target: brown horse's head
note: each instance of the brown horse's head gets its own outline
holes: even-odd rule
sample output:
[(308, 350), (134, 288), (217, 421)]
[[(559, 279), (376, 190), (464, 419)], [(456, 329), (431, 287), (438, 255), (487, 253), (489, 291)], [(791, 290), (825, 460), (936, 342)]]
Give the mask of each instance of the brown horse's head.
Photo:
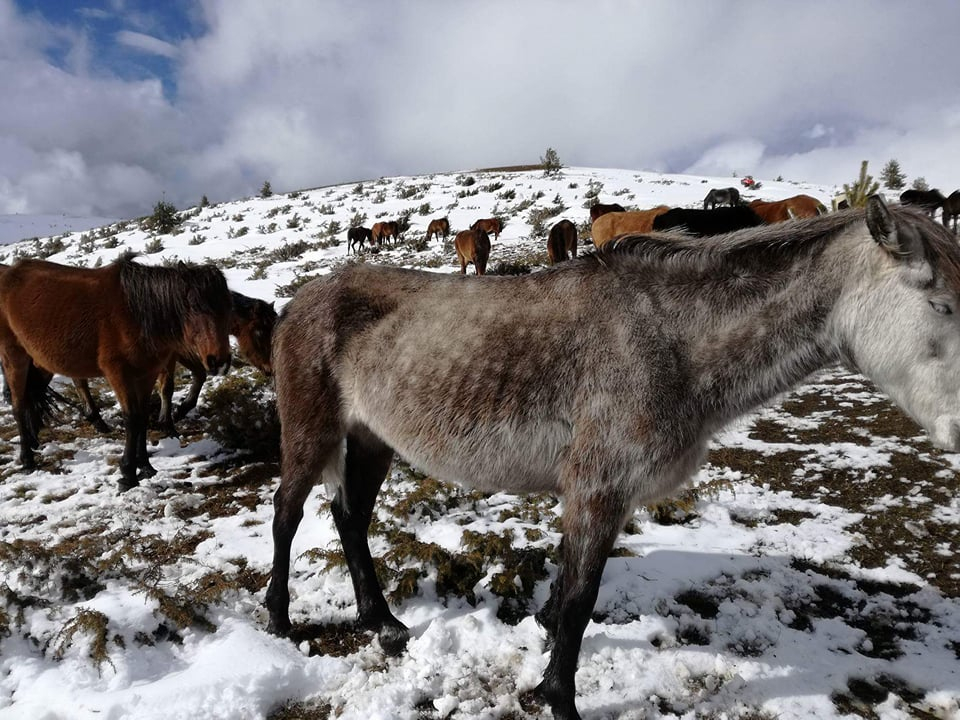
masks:
[(211, 375), (225, 374), (230, 367), (231, 355), (229, 336), (234, 311), (232, 295), (220, 270), (211, 265), (197, 266), (188, 266), (181, 263), (178, 268), (187, 287), (183, 316), (183, 328), (182, 343), (187, 353), (199, 359)]
[(247, 361), (269, 376), (273, 371), (271, 359), (271, 341), (277, 314), (272, 303), (246, 296), (232, 291), (233, 303), (233, 316), (230, 333), (237, 338), (240, 351)]

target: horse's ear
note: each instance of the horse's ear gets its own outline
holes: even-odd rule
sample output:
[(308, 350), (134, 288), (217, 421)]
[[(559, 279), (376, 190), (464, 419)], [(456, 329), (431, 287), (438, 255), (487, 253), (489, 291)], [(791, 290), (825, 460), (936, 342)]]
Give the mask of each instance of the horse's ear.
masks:
[(890, 253), (900, 255), (904, 254), (904, 250), (901, 246), (899, 239), (895, 220), (881, 197), (877, 195), (871, 195), (868, 199), (866, 209), (866, 222), (869, 230), (874, 240)]

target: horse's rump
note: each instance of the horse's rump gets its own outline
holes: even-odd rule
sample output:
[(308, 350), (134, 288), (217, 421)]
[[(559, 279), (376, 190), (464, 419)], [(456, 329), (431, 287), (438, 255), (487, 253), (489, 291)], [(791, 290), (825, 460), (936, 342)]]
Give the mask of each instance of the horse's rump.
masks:
[(598, 248), (602, 247), (616, 236), (631, 233), (641, 234), (652, 232), (654, 218), (670, 209), (668, 205), (663, 205), (650, 209), (641, 211), (619, 212), (612, 212), (599, 216), (592, 226), (592, 242)]
[(490, 238), (484, 230), (476, 228), (459, 232), (455, 237), (454, 246), (456, 254), (461, 266), (461, 274), (466, 274), (466, 265), (473, 262), (477, 275), (484, 275), (491, 248)]
[(549, 232), (547, 244), (548, 259), (551, 264), (569, 259), (570, 255), (576, 258), (577, 250), (577, 228), (571, 221), (563, 219), (552, 226)]
[(758, 199), (749, 203), (749, 207), (761, 217), (764, 222), (769, 224), (789, 221), (787, 220), (815, 217), (826, 212), (826, 207), (817, 199), (805, 194), (802, 194), (777, 201), (766, 201)]

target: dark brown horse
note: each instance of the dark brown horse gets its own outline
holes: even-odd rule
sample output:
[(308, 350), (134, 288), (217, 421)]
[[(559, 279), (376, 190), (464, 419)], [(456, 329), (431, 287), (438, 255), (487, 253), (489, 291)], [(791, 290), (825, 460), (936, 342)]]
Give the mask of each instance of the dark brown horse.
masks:
[(477, 275), (484, 275), (491, 248), (490, 238), (483, 229), (472, 229), (459, 232), (455, 238), (454, 244), (457, 258), (461, 266), (461, 274), (466, 274), (467, 264), (473, 263)]
[(568, 220), (564, 219), (556, 223), (550, 230), (547, 243), (547, 253), (550, 264), (554, 264), (577, 256), (577, 247), (578, 233), (575, 224)]
[(363, 247), (364, 242), (372, 246), (373, 242), (371, 229), (360, 226), (349, 228), (347, 235), (348, 241), (348, 247), (347, 252), (354, 250), (358, 253)]
[[(273, 304), (235, 292), (231, 292), (233, 304), (229, 333), (237, 339), (239, 351), (245, 360), (268, 376), (272, 375), (271, 350), (272, 333), (277, 317)], [(159, 374), (161, 406), (159, 417), (160, 426), (167, 436), (173, 437), (178, 435), (174, 422), (181, 419), (196, 407), (202, 387), (207, 377), (207, 372), (202, 361), (193, 354), (175, 356)], [(104, 433), (110, 429), (103, 419), (93, 398), (86, 379), (76, 379), (75, 384), (83, 405), (83, 415), (99, 430)], [(174, 413), (172, 407), (176, 363), (183, 365), (192, 375), (191, 386), (187, 396)]]
[(106, 377), (122, 408), (125, 427), (125, 447), (120, 463), (122, 491), (138, 484), (138, 467), (144, 477), (154, 474), (146, 449), (148, 399), (158, 376), (176, 354), (197, 356), (210, 373), (224, 373), (230, 364), (229, 328), (232, 300), (223, 274), (213, 265), (164, 267), (137, 264), (128, 253), (104, 268), (91, 269), (71, 267), (38, 260), (21, 260), (0, 275), (0, 358), (11, 392), (11, 400), (20, 435), (20, 459), (25, 470), (35, 468), (33, 451), (39, 447), (38, 437), (51, 373), (74, 378)]
[(652, 231), (654, 218), (670, 209), (668, 205), (662, 205), (648, 210), (624, 212), (611, 212), (599, 217), (592, 225), (592, 241), (596, 248), (602, 247), (615, 237), (628, 233), (648, 233)]
[(932, 218), (935, 214), (937, 209), (943, 206), (946, 199), (939, 189), (924, 190), (914, 189), (909, 189), (900, 194), (900, 201), (904, 204), (916, 205), (922, 209)]
[(479, 219), (471, 226), (470, 230), (483, 230), (485, 233), (493, 235), (495, 240), (498, 240), (499, 236), (503, 228), (503, 224), (500, 218), (495, 217), (493, 218)]
[(792, 197), (777, 201), (754, 200), (748, 204), (761, 218), (766, 224), (782, 222), (790, 220), (815, 217), (826, 212), (826, 207), (817, 199), (805, 194), (801, 194)]
[(428, 226), (426, 236), (426, 241), (428, 242), (433, 238), (438, 238), (442, 237), (445, 242), (450, 233), (450, 227), (448, 217), (432, 219)]
[(604, 204), (598, 202), (590, 207), (590, 216), (591, 222), (593, 222), (602, 215), (612, 212), (626, 212), (624, 207), (617, 203)]
[(960, 215), (960, 190), (955, 190), (947, 197), (943, 205), (942, 216), (942, 222), (944, 226), (949, 228), (952, 219), (952, 229), (955, 234), (957, 231), (957, 222)]

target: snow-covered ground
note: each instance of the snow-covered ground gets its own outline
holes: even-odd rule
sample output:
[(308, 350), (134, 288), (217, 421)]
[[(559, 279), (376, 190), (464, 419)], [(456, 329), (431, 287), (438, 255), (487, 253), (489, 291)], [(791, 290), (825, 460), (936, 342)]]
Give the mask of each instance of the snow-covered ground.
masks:
[[(71, 421), (44, 436), (42, 469), (26, 475), (14, 464), (18, 438), (7, 408), (0, 423), (0, 718), (509, 718), (549, 716), (524, 698), (547, 664), (542, 635), (531, 615), (547, 596), (556, 545), (558, 502), (548, 497), (484, 496), (437, 483), (397, 463), (385, 488), (371, 547), (383, 562), (398, 616), (413, 632), (407, 652), (393, 659), (348, 625), (355, 612), (350, 576), (337, 562), (339, 546), (321, 488), (316, 490), (294, 542), (291, 613), (299, 635), (295, 643), (267, 635), (263, 594), (272, 554), (270, 499), (278, 478), (276, 464), (225, 451), (205, 433), (204, 402), (183, 424), (183, 439), (156, 439), (152, 460), (160, 474), (120, 497), (116, 490), (120, 432), (102, 438)], [(580, 658), (578, 707), (585, 718), (721, 718), (960, 717), (960, 577), (956, 564), (960, 525), (957, 479), (960, 455), (940, 453), (862, 379), (833, 369), (721, 434), (685, 500), (663, 511), (638, 510), (609, 561)], [(95, 266), (128, 249), (145, 252), (142, 262), (216, 259), (234, 290), (284, 304), (298, 282), (347, 262), (345, 231), (362, 214), (367, 225), (411, 211), (407, 242), (363, 259), (459, 273), (451, 249), (436, 239), (420, 250), (410, 246), (433, 217), (448, 216), (454, 232), (495, 213), (508, 220), (489, 262), (545, 262), (545, 239), (530, 229), (536, 210), (563, 207), (544, 227), (564, 218), (584, 224), (588, 193), (629, 206), (699, 206), (710, 188), (738, 185), (737, 180), (569, 167), (557, 178), (539, 172), (468, 172), (375, 181), (236, 201), (190, 212), (180, 234), (155, 237), (134, 223), (62, 236), (63, 250), (44, 241), (6, 247), (0, 262), (47, 247), (54, 261)], [(512, 604), (495, 591), (495, 577), (528, 560), (537, 572), (531, 600)], [(762, 189), (744, 195), (774, 200), (805, 192), (829, 205), (834, 188), (764, 180)], [(480, 547), (492, 548), (470, 588), (457, 586), (461, 572), (435, 558), (465, 560)]]

